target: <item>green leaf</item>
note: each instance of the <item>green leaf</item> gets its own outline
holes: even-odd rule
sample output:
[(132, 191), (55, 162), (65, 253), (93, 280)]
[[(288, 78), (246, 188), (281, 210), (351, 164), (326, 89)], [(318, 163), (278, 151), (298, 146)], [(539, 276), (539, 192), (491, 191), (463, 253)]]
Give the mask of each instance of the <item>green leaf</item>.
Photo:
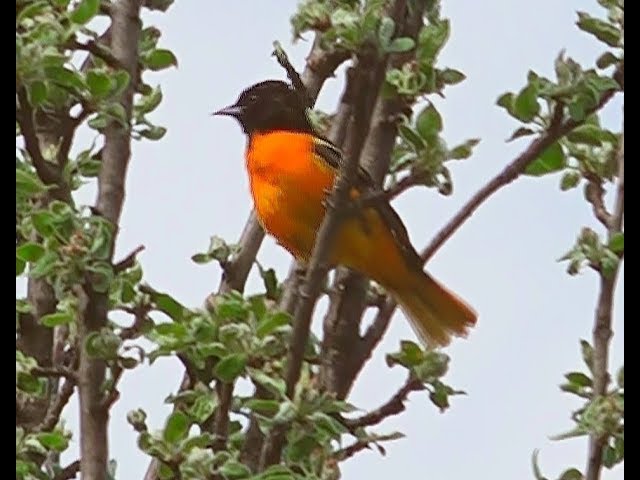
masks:
[(439, 76), (442, 81), (446, 84), (450, 85), (454, 85), (460, 83), (466, 79), (466, 77), (463, 73), (459, 71), (454, 69), (447, 68), (440, 72)]
[(571, 373), (565, 374), (565, 378), (571, 383), (578, 386), (583, 387), (592, 387), (593, 383), (592, 379), (583, 373), (579, 372), (569, 372)]
[(36, 80), (29, 85), (29, 101), (35, 108), (43, 104), (47, 98), (48, 92), (48, 88), (46, 83), (40, 80)]
[(566, 165), (566, 161), (563, 149), (557, 141), (549, 147), (535, 160), (527, 166), (524, 173), (527, 175), (536, 176), (540, 176), (556, 172), (563, 169)]
[(45, 252), (45, 248), (40, 245), (35, 243), (30, 242), (22, 245), (16, 248), (16, 256), (26, 262), (35, 262), (39, 260)]
[(496, 101), (496, 105), (506, 109), (510, 114), (513, 110), (514, 98), (515, 98), (514, 94), (510, 92), (506, 92), (498, 97)]
[(17, 276), (21, 275), (24, 271), (26, 267), (26, 262), (17, 257), (16, 258), (16, 276)]
[(130, 77), (127, 71), (123, 70), (119, 70), (113, 74), (111, 78), (112, 82), (112, 90), (109, 95), (115, 96), (119, 95), (126, 89), (129, 84)]
[(395, 30), (395, 23), (393, 19), (387, 16), (386, 16), (381, 20), (378, 32), (378, 37), (379, 43), (383, 48), (383, 50), (386, 50), (391, 41), (391, 39)]
[(530, 84), (521, 90), (515, 99), (513, 106), (514, 106), (514, 115), (520, 120), (524, 122), (531, 122), (540, 111), (540, 106), (537, 98), (538, 90), (536, 86)]
[(59, 325), (68, 324), (73, 321), (73, 316), (68, 312), (57, 312), (48, 314), (41, 317), (40, 320), (41, 324), (48, 327), (54, 327)]
[(583, 480), (583, 476), (582, 474), (578, 469), (574, 468), (570, 468), (570, 469), (565, 470), (560, 476), (558, 480)]
[(533, 473), (536, 480), (548, 480), (547, 478), (543, 476), (540, 470), (538, 462), (539, 450), (535, 449), (533, 452), (531, 460)]
[(68, 447), (68, 439), (60, 432), (44, 432), (38, 434), (37, 438), (41, 445), (48, 450), (52, 450), (56, 452), (61, 452), (65, 451)]
[(54, 271), (57, 267), (58, 257), (56, 253), (52, 251), (48, 251), (43, 254), (41, 258), (31, 266), (30, 272), (30, 276), (34, 278), (39, 278), (44, 277), (48, 275)]
[(276, 400), (251, 399), (245, 402), (245, 407), (249, 409), (254, 412), (264, 415), (272, 415), (276, 413), (279, 407), (279, 402)]
[(510, 142), (516, 139), (526, 136), (530, 135), (535, 134), (535, 131), (530, 128), (526, 127), (521, 127), (517, 129), (516, 129), (513, 133), (506, 141), (506, 142)]
[(220, 360), (215, 367), (214, 373), (217, 378), (224, 382), (230, 383), (242, 373), (247, 363), (247, 356), (244, 354), (232, 354), (225, 357)]
[(291, 324), (291, 317), (288, 313), (283, 311), (279, 311), (268, 315), (259, 323), (256, 329), (256, 333), (259, 338), (263, 338), (272, 333), (277, 329), (282, 326)]
[(417, 56), (419, 63), (432, 64), (449, 37), (450, 31), (450, 21), (445, 19), (423, 26), (419, 34)]
[(70, 15), (70, 19), (75, 23), (80, 24), (86, 24), (98, 13), (100, 4), (100, 0), (80, 0), (80, 1)]
[(605, 142), (615, 144), (617, 141), (616, 135), (609, 131), (592, 124), (585, 124), (576, 128), (567, 135), (567, 139), (575, 143), (581, 143), (594, 146), (601, 146)]
[(472, 155), (474, 147), (480, 143), (480, 139), (476, 138), (468, 140), (464, 143), (453, 148), (448, 154), (448, 158), (453, 159), (464, 159), (468, 158)]
[(620, 388), (624, 388), (624, 366), (622, 366), (618, 371), (616, 376), (616, 380), (618, 385)]
[(148, 95), (144, 96), (141, 100), (136, 106), (140, 113), (144, 114), (149, 113), (156, 109), (162, 101), (163, 96), (162, 91), (160, 86), (158, 86)]
[(166, 12), (170, 6), (174, 3), (174, 0), (146, 0), (143, 5), (150, 10), (160, 11), (162, 12)]
[(189, 410), (189, 414), (198, 424), (205, 422), (213, 413), (217, 404), (217, 399), (210, 391), (197, 397), (193, 404)]
[(593, 374), (593, 368), (594, 354), (593, 347), (585, 340), (580, 340), (581, 349), (582, 355), (583, 360)]
[(596, 63), (597, 67), (601, 69), (605, 69), (613, 65), (618, 64), (619, 60), (613, 53), (609, 52), (605, 52), (597, 59)]
[(28, 196), (45, 192), (47, 189), (46, 185), (37, 177), (35, 173), (26, 171), (21, 169), (16, 169), (16, 191), (20, 191), (23, 195)]
[(284, 398), (286, 387), (285, 383), (283, 379), (279, 378), (272, 377), (268, 375), (260, 370), (252, 368), (247, 368), (248, 373), (252, 380), (256, 382), (262, 386), (274, 395), (279, 398)]
[(84, 90), (85, 85), (81, 75), (76, 72), (61, 66), (53, 66), (45, 68), (45, 73), (50, 80), (62, 86), (75, 90)]
[(419, 114), (416, 121), (416, 130), (423, 139), (430, 139), (442, 131), (443, 125), (442, 119), (439, 113), (436, 109), (434, 105), (430, 103)]
[(164, 313), (176, 322), (183, 322), (186, 309), (185, 307), (171, 296), (169, 294), (163, 293), (150, 289), (149, 293), (151, 300), (155, 305), (156, 309)]
[(108, 95), (111, 91), (113, 87), (112, 81), (109, 75), (103, 71), (95, 70), (89, 70), (86, 75), (86, 80), (90, 93), (94, 96), (98, 97), (102, 97)]
[(392, 41), (388, 46), (386, 50), (389, 53), (403, 53), (408, 51), (414, 48), (416, 42), (412, 38), (406, 37), (397, 38)]
[(180, 441), (187, 437), (191, 424), (189, 418), (183, 413), (179, 411), (175, 411), (169, 416), (163, 434), (164, 440), (170, 444), (175, 445)]
[(105, 261), (99, 261), (85, 266), (86, 270), (92, 274), (92, 288), (99, 293), (107, 293), (114, 278), (114, 274), (112, 265)]
[(16, 18), (16, 24), (21, 24), (23, 20), (27, 19), (32, 18), (42, 13), (47, 9), (48, 5), (47, 1), (34, 1), (23, 7), (24, 3), (21, 4), (22, 8)]
[(595, 36), (599, 40), (605, 43), (611, 47), (619, 47), (622, 34), (620, 30), (615, 26), (607, 22), (591, 16), (584, 12), (577, 12), (578, 16), (577, 26), (582, 30)]
[(144, 59), (144, 63), (146, 67), (153, 71), (157, 71), (173, 66), (177, 67), (178, 63), (177, 59), (173, 53), (169, 50), (163, 49), (155, 49), (148, 54)]
[(422, 151), (426, 148), (426, 144), (424, 140), (408, 125), (400, 124), (398, 128), (400, 136), (418, 153)]
[(561, 179), (560, 187), (562, 191), (566, 191), (570, 189), (575, 188), (579, 183), (582, 178), (581, 174), (577, 171), (569, 171), (565, 172)]
[(276, 274), (274, 268), (264, 269), (259, 265), (259, 271), (265, 287), (266, 293), (266, 297), (275, 301), (278, 297), (278, 282)]
[(615, 232), (612, 236), (609, 242), (608, 247), (611, 251), (617, 254), (620, 254), (624, 252), (624, 232)]
[(252, 472), (248, 467), (241, 463), (235, 460), (231, 459), (226, 462), (219, 468), (219, 472), (227, 479), (240, 478), (249, 476)]
[(153, 126), (139, 130), (138, 132), (141, 136), (150, 140), (155, 141), (159, 140), (163, 138), (167, 131), (165, 127), (153, 125)]

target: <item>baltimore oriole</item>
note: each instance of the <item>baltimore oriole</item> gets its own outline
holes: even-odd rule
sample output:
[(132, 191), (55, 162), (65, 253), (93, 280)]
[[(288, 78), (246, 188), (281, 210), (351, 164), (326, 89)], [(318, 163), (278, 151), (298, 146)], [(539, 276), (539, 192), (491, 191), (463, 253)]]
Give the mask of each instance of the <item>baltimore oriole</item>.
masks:
[[(325, 197), (330, 192), (343, 158), (338, 148), (314, 132), (300, 95), (284, 82), (271, 80), (258, 83), (243, 91), (235, 104), (218, 111), (213, 115), (227, 115), (237, 119), (248, 138), (245, 156), (251, 191), (257, 216), (265, 230), (299, 261), (308, 261), (325, 212)], [(466, 336), (468, 328), (476, 324), (477, 316), (470, 306), (423, 271), (421, 258), (411, 244), (406, 229), (398, 215), (388, 203), (381, 202), (343, 220), (334, 240), (329, 260), (331, 266), (343, 265), (362, 274), (375, 281), (392, 294), (422, 341), (428, 345), (448, 345), (452, 335)], [(374, 182), (361, 167), (352, 196), (375, 188)]]

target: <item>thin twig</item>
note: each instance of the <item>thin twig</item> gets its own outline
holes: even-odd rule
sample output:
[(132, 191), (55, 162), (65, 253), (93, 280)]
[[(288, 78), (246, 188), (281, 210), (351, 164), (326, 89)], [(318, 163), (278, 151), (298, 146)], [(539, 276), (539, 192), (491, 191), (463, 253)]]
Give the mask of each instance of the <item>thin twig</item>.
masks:
[(53, 399), (41, 424), (35, 428), (35, 431), (42, 432), (47, 432), (53, 430), (59, 421), (62, 411), (75, 391), (75, 382), (67, 378)]
[(79, 460), (76, 460), (64, 468), (58, 473), (54, 476), (53, 480), (70, 480), (76, 478), (77, 474), (80, 473), (80, 469), (81, 465)]
[(145, 249), (145, 245), (141, 245), (137, 247), (122, 260), (114, 264), (113, 269), (115, 274), (119, 273), (133, 267), (135, 264), (137, 259), (137, 255)]
[(71, 369), (64, 367), (35, 367), (31, 369), (31, 373), (36, 376), (40, 377), (61, 378), (66, 378), (72, 380), (73, 382), (77, 382), (77, 373)]
[(594, 215), (599, 222), (606, 228), (608, 229), (611, 221), (611, 215), (607, 210), (604, 201), (604, 189), (602, 185), (602, 180), (593, 174), (585, 174), (585, 176), (589, 182), (586, 191), (586, 199), (592, 206)]
[(375, 425), (381, 422), (387, 417), (399, 414), (406, 409), (404, 403), (411, 392), (416, 391), (424, 390), (424, 386), (420, 380), (410, 376), (399, 390), (386, 402), (376, 409), (360, 417), (353, 419), (344, 419), (344, 424), (351, 430), (361, 427)]
[(57, 185), (61, 180), (59, 173), (53, 165), (45, 159), (42, 153), (36, 131), (33, 109), (30, 104), (24, 89), (19, 89), (17, 94), (20, 105), (20, 110), (16, 112), (16, 119), (20, 127), (20, 130), (24, 139), (26, 149), (31, 159), (36, 172), (41, 180), (47, 185)]
[(371, 441), (366, 440), (358, 440), (350, 445), (344, 448), (337, 451), (333, 454), (333, 458), (337, 461), (343, 461), (348, 459), (352, 457), (356, 454), (363, 450), (372, 448), (370, 446)]
[(115, 69), (124, 69), (122, 62), (116, 58), (108, 48), (93, 40), (91, 40), (86, 43), (82, 43), (72, 39), (67, 46), (70, 49), (86, 51), (105, 62), (106, 64)]
[[(483, 203), (499, 190), (512, 182), (521, 175), (530, 164), (534, 162), (549, 146), (583, 123), (570, 119), (562, 123), (563, 109), (559, 104), (554, 111), (552, 120), (548, 129), (537, 138), (531, 142), (525, 150), (471, 197), (444, 227), (439, 231), (428, 245), (421, 253), (421, 257), (426, 264), (456, 231), (462, 226)], [(379, 342), (387, 328), (396, 306), (395, 301), (389, 296), (383, 307), (378, 312), (371, 325), (366, 332), (363, 339), (363, 345), (366, 351), (371, 352)], [(611, 90), (602, 96), (598, 105), (592, 110), (588, 112), (585, 118), (592, 113), (599, 110), (612, 99), (617, 91)]]

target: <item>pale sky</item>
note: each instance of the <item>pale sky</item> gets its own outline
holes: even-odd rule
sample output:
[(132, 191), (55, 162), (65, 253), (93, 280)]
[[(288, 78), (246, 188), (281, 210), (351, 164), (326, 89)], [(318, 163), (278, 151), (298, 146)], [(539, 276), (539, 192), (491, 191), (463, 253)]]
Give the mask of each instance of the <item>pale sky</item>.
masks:
[[(387, 457), (369, 450), (342, 464), (344, 480), (402, 478), (457, 480), (472, 478), (509, 480), (533, 478), (529, 461), (533, 450), (540, 448), (540, 463), (546, 477), (555, 478), (567, 467), (585, 468), (586, 440), (550, 441), (548, 437), (571, 428), (570, 414), (580, 403), (558, 389), (565, 372), (582, 369), (578, 340), (591, 337), (598, 278), (590, 272), (571, 278), (556, 260), (571, 247), (581, 226), (597, 227), (580, 189), (560, 193), (558, 175), (540, 179), (522, 178), (498, 193), (440, 250), (427, 269), (470, 302), (479, 312), (479, 322), (467, 340), (456, 340), (448, 350), (452, 360), (446, 382), (469, 393), (452, 399), (451, 409), (441, 415), (423, 392), (411, 395), (406, 412), (379, 425), (377, 432), (404, 431), (406, 438), (386, 444)], [(147, 247), (140, 257), (148, 283), (195, 308), (218, 286), (220, 271), (215, 265), (198, 266), (189, 257), (205, 248), (214, 233), (235, 242), (252, 207), (242, 158), (245, 140), (237, 124), (228, 119), (211, 117), (209, 112), (233, 102), (244, 87), (267, 78), (284, 79), (286, 75), (271, 56), (273, 40), (281, 41), (300, 70), (311, 42), (290, 45), (290, 19), (297, 1), (218, 1), (196, 0), (177, 2), (167, 13), (148, 16), (163, 31), (161, 45), (176, 52), (180, 68), (148, 76), (148, 82), (161, 83), (165, 100), (151, 118), (169, 129), (163, 141), (134, 144), (117, 253), (123, 256), (141, 243)], [(528, 69), (552, 77), (554, 59), (560, 50), (590, 66), (604, 46), (575, 27), (576, 10), (598, 11), (597, 1), (443, 0), (443, 15), (451, 19), (452, 34), (438, 64), (463, 70), (468, 80), (445, 91), (447, 99), (435, 99), (445, 121), (445, 137), (452, 145), (471, 137), (483, 138), (473, 157), (453, 166), (454, 194), (446, 198), (429, 189), (416, 189), (394, 202), (418, 248), (424, 246), (465, 200), (525, 147), (527, 140), (506, 144), (505, 140), (518, 125), (494, 104), (501, 93), (523, 87)], [(126, 374), (121, 384), (121, 399), (112, 410), (110, 449), (119, 464), (118, 479), (141, 479), (149, 459), (136, 448), (136, 434), (125, 421), (127, 410), (145, 408), (150, 429), (160, 428), (171, 407), (162, 401), (177, 388), (183, 371), (177, 361), (164, 360)], [(363, 408), (375, 408), (393, 394), (404, 379), (404, 370), (386, 368), (383, 354), (396, 350), (401, 339), (415, 340), (408, 323), (397, 313), (385, 338), (354, 388), (350, 401)], [(621, 276), (616, 294), (612, 366), (616, 369), (623, 362), (623, 280)], [(291, 257), (269, 239), (258, 254), (261, 264), (273, 266), (283, 279)], [(342, 86), (340, 78), (328, 81), (317, 106), (331, 111)], [(603, 120), (612, 129), (619, 130), (622, 102), (616, 101), (607, 110)], [(64, 411), (70, 427), (77, 431), (77, 402)], [(622, 480), (624, 466), (604, 473), (603, 480)], [(262, 286), (255, 271), (247, 284), (250, 292)], [(77, 437), (66, 460), (77, 457)], [(93, 202), (92, 190), (80, 201)], [(319, 317), (312, 327), (319, 333)]]

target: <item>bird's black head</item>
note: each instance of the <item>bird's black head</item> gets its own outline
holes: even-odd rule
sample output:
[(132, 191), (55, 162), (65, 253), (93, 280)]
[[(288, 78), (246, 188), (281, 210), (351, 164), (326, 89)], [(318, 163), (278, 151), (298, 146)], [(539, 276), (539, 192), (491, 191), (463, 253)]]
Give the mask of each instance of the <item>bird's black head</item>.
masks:
[(312, 127), (306, 114), (306, 110), (300, 95), (285, 82), (272, 80), (268, 80), (255, 84), (242, 92), (235, 104), (222, 109), (214, 113), (214, 115), (226, 115), (236, 118), (247, 135), (258, 132), (266, 132), (276, 130), (286, 130), (312, 133)]

